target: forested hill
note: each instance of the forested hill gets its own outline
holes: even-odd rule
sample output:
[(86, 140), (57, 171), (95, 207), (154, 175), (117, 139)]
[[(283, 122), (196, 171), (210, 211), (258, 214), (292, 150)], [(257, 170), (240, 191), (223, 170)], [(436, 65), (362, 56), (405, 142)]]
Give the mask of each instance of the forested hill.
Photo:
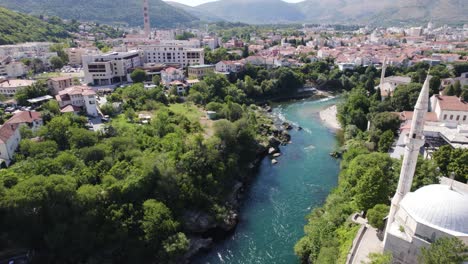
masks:
[(69, 33), (62, 27), (58, 25), (54, 25), (41, 20), (35, 17), (19, 13), (0, 7), (0, 45), (34, 41), (57, 41), (69, 37)]
[[(140, 26), (143, 24), (142, 11), (142, 0), (81, 0), (77, 1), (71, 0), (1, 0), (0, 5), (5, 7), (22, 12), (37, 15), (57, 16), (66, 19), (73, 19), (85, 21), (90, 21), (111, 24), (123, 23), (132, 26)], [(153, 27), (159, 27), (172, 26), (183, 23), (188, 23), (197, 20), (196, 17), (180, 9), (175, 8), (160, 0), (149, 0), (150, 8), (151, 22)]]

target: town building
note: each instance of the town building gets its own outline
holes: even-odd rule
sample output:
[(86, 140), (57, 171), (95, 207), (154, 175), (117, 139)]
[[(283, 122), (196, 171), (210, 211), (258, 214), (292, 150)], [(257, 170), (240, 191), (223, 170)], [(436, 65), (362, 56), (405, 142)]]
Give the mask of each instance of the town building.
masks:
[(0, 127), (0, 168), (3, 166), (9, 166), (12, 161), (14, 157), (14, 154), (18, 147), (20, 143), (21, 139), (20, 128), (23, 124), (35, 131), (44, 123), (39, 112), (25, 111), (17, 113), (1, 126)]
[(167, 86), (168, 85), (172, 82), (175, 81), (184, 81), (185, 79), (185, 75), (183, 70), (174, 68), (175, 67), (170, 67), (161, 71), (161, 80), (162, 84)]
[(393, 76), (385, 77), (386, 70), (387, 66), (387, 58), (385, 58), (383, 62), (380, 83), (376, 88), (380, 89), (381, 96), (382, 100), (386, 100), (384, 99), (392, 96), (396, 89), (399, 85), (406, 85), (412, 82), (410, 77), (400, 76)]
[(61, 91), (73, 85), (73, 78), (71, 77), (55, 77), (47, 80), (47, 84), (49, 89), (53, 95), (55, 95), (59, 93)]
[(451, 96), (433, 95), (431, 99), (431, 109), (436, 115), (439, 122), (443, 122), (447, 126), (457, 127), (457, 125), (468, 124), (468, 102), (464, 102), (462, 99), (455, 96)]
[(37, 81), (32, 80), (16, 79), (0, 79), (0, 94), (5, 95), (3, 96), (11, 97), (13, 96), (20, 90), (35, 83)]
[(0, 77), (1, 77), (17, 78), (26, 75), (27, 71), (26, 67), (23, 63), (18, 61), (14, 61), (11, 57), (7, 56), (8, 57), (0, 58)]
[(74, 86), (61, 91), (56, 96), (56, 100), (57, 100), (61, 109), (63, 109), (69, 105), (76, 107), (80, 107), (84, 111), (85, 111), (87, 115), (92, 116), (98, 116), (97, 104), (95, 91), (90, 88), (86, 86)]
[(197, 65), (193, 66), (189, 66), (188, 69), (188, 77), (191, 78), (195, 78), (200, 79), (215, 71), (215, 66), (213, 65)]
[(200, 48), (193, 48), (189, 41), (175, 45), (171, 44), (142, 45), (137, 48), (142, 51), (144, 55), (144, 59), (145, 63), (162, 63), (172, 65), (178, 65), (182, 67), (186, 67), (190, 65), (200, 65), (204, 64), (204, 49)]
[(83, 56), (83, 65), (85, 76), (85, 82), (93, 85), (100, 86), (119, 84), (130, 80), (129, 74), (136, 68), (143, 66), (139, 51), (134, 50), (127, 52), (112, 52), (100, 55)]
[(461, 86), (462, 87), (466, 85), (468, 85), (468, 72), (464, 72), (466, 73), (462, 73), (459, 77), (451, 78), (449, 78), (443, 79), (441, 85), (442, 87), (446, 87), (450, 85), (454, 85), (457, 81), (459, 81)]
[(83, 61), (82, 57), (85, 56), (96, 55), (100, 54), (100, 51), (96, 48), (69, 48), (64, 51), (67, 53), (69, 60), (69, 65), (76, 66), (81, 66), (83, 65)]
[(219, 72), (235, 73), (239, 72), (243, 70), (245, 65), (244, 64), (242, 61), (219, 61), (215, 66), (216, 71)]
[(410, 192), (420, 150), (425, 145), (424, 126), (425, 117), (428, 111), (429, 99), (429, 83), (430, 77), (429, 75), (424, 84), (415, 107), (409, 133), (405, 133), (405, 148), (401, 171), (397, 189), (391, 202), (391, 206), (384, 235), (384, 250), (392, 253), (394, 263), (407, 264), (417, 263), (422, 248), (428, 246), (441, 237), (457, 237), (468, 245), (468, 189), (459, 185), (434, 184), (422, 187), (414, 192)]

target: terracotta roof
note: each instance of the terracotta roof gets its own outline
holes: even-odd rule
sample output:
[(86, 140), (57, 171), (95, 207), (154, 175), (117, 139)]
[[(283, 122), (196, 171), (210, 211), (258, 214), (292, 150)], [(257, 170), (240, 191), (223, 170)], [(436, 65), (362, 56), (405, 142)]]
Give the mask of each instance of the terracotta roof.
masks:
[(458, 97), (454, 96), (436, 96), (437, 99), (441, 110), (456, 111), (467, 111), (468, 113), (468, 103), (466, 102), (462, 102)]
[(81, 110), (81, 108), (76, 106), (70, 105), (68, 105), (66, 106), (60, 110), (63, 113), (80, 112)]
[[(413, 116), (414, 113), (411, 111), (404, 111), (400, 113), (399, 114), (400, 119), (404, 121), (411, 120), (412, 120)], [(437, 116), (435, 112), (427, 112), (424, 119), (425, 119), (426, 122), (437, 122), (438, 120)]]
[(31, 123), (34, 121), (42, 119), (41, 118), (41, 113), (39, 112), (27, 111), (23, 111), (17, 113), (6, 122), (6, 123), (10, 124), (14, 124)]
[(4, 125), (0, 126), (0, 143), (6, 144), (6, 143), (14, 134), (19, 125), (15, 124), (9, 124), (5, 123)]

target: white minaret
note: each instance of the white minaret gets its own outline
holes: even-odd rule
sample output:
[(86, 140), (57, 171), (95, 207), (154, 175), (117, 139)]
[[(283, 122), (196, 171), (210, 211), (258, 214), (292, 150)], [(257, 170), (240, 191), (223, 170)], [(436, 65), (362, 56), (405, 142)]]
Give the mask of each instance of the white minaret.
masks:
[(410, 133), (406, 136), (406, 144), (404, 158), (402, 164), (397, 190), (391, 202), (390, 212), (388, 217), (384, 240), (384, 246), (386, 242), (389, 229), (394, 220), (395, 213), (398, 211), (400, 202), (406, 194), (410, 191), (420, 150), (424, 143), (425, 142), (423, 134), (425, 116), (428, 110), (429, 98), (429, 82), (431, 77), (428, 75), (425, 81), (414, 110)]
[(143, 0), (143, 8), (144, 26), (144, 32), (146, 37), (150, 38), (151, 36), (150, 18), (149, 15), (149, 4), (148, 0)]
[(382, 86), (384, 82), (385, 78), (386, 71), (387, 65), (387, 58), (385, 57), (383, 61), (381, 74), (380, 85), (379, 84), (380, 89), (384, 88)]

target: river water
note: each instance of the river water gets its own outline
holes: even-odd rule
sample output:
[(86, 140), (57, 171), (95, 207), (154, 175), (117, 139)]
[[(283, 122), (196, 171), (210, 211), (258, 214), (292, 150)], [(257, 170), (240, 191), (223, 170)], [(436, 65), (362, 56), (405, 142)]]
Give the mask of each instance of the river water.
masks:
[(219, 263), (241, 264), (298, 263), (298, 258), (294, 255), (293, 246), (303, 234), (303, 226), (307, 223), (305, 218), (312, 208), (322, 205), (330, 191), (337, 183), (337, 178), (339, 171), (339, 162), (330, 157), (329, 153), (335, 149), (337, 143), (334, 134), (321, 123), (318, 114), (320, 110), (335, 103), (335, 99), (324, 99), (316, 101), (305, 100), (277, 105), (272, 112), (279, 118), (302, 127), (302, 132), (295, 129), (290, 131), (293, 143), (281, 148), (282, 156), (278, 158), (279, 164), (272, 165), (269, 158), (265, 158), (262, 163), (258, 174), (247, 191), (240, 215), (240, 221), (233, 235), (218, 244), (208, 253), (199, 257), (194, 263), (200, 264), (208, 263), (212, 264)]

